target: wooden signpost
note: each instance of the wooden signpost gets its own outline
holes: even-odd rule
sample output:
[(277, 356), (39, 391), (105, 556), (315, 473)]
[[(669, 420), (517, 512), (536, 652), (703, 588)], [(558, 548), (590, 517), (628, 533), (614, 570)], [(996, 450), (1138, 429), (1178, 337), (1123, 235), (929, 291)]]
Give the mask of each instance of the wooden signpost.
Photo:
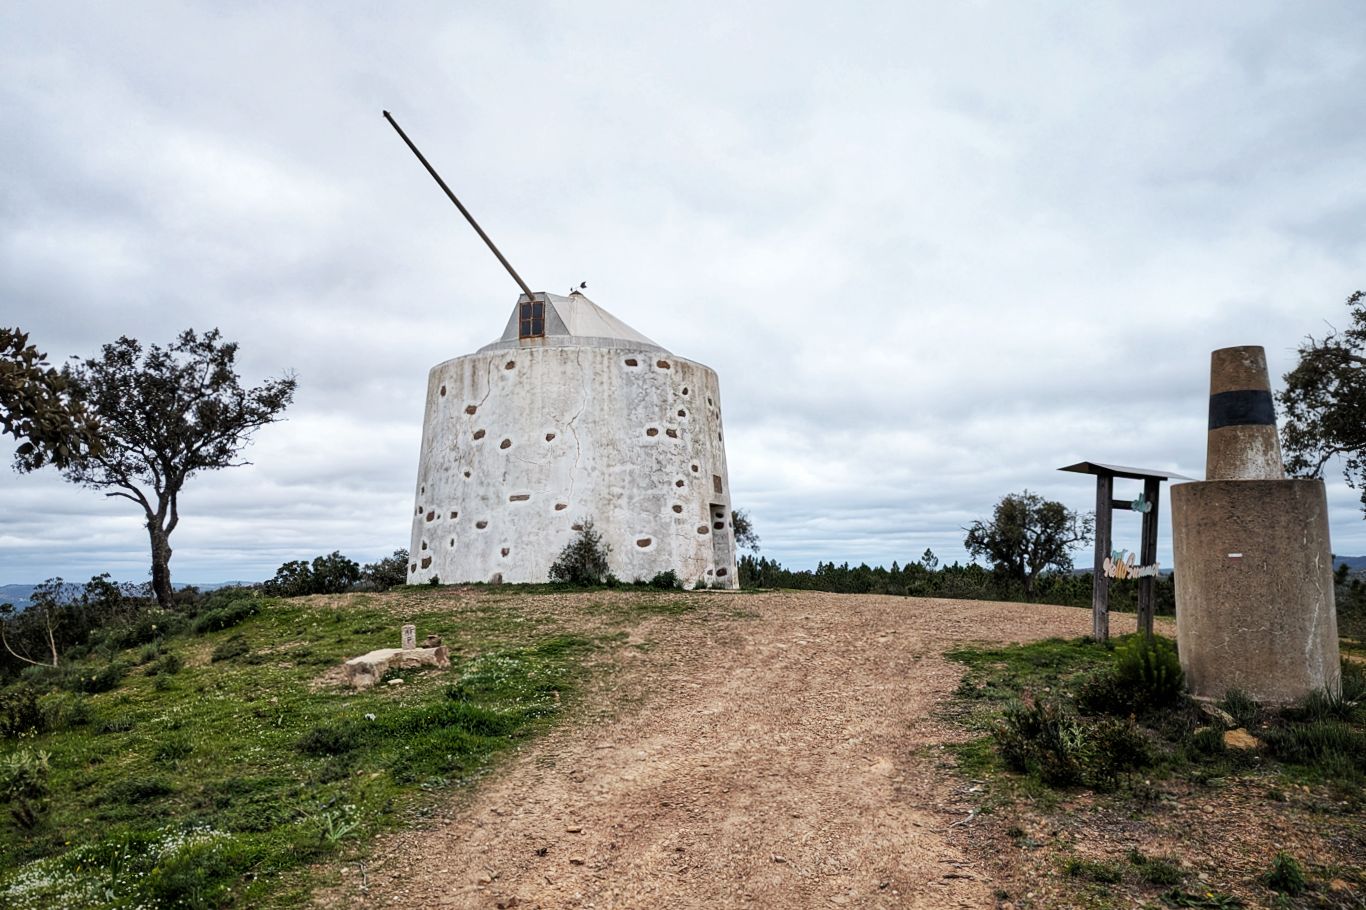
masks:
[[(1109, 636), (1108, 594), (1110, 578), (1137, 578), (1139, 583), (1137, 628), (1150, 637), (1153, 632), (1153, 578), (1160, 572), (1156, 557), (1157, 547), (1158, 507), (1161, 481), (1172, 479), (1189, 479), (1175, 473), (1089, 462), (1081, 462), (1058, 470), (1096, 475), (1095, 548), (1093, 579), (1093, 637), (1098, 641), (1107, 641)], [(1113, 510), (1138, 511), (1142, 516), (1141, 539), (1137, 562), (1112, 549), (1112, 514)], [(1115, 477), (1143, 480), (1143, 491), (1137, 499), (1130, 501), (1114, 499), (1114, 481)]]

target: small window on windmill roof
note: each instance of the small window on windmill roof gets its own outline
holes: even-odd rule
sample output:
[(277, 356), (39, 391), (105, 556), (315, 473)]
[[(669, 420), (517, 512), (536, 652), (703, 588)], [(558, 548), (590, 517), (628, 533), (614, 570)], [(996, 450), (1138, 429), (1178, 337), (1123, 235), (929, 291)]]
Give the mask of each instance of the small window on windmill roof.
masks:
[(545, 303), (537, 301), (521, 302), (519, 313), (519, 338), (543, 337), (545, 333)]

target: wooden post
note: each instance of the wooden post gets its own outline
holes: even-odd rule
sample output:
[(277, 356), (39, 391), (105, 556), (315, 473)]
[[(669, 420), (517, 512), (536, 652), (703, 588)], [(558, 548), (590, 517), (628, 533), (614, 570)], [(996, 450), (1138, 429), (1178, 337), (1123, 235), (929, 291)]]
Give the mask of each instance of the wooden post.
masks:
[(1105, 576), (1104, 562), (1111, 552), (1111, 544), (1113, 477), (1107, 474), (1097, 474), (1097, 483), (1095, 521), (1095, 552), (1093, 582), (1093, 637), (1100, 642), (1107, 642), (1109, 633), (1108, 616), (1108, 591), (1109, 579)]
[[(1156, 563), (1160, 486), (1160, 480), (1148, 477), (1144, 482), (1144, 498), (1150, 505), (1149, 511), (1143, 514), (1139, 563), (1146, 566)], [(1139, 580), (1137, 625), (1140, 632), (1150, 638), (1153, 633), (1154, 611), (1154, 589), (1155, 579), (1151, 577), (1144, 577)]]

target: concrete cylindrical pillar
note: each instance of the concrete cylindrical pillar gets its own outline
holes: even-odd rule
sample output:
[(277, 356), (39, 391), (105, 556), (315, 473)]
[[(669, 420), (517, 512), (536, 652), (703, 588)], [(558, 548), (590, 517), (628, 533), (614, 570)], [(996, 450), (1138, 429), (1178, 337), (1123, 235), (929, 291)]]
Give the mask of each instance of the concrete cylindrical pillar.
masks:
[(1239, 689), (1264, 703), (1288, 703), (1319, 689), (1341, 690), (1331, 551), (1323, 481), (1290, 479), (1254, 481), (1209, 481), (1175, 485), (1171, 491), (1179, 652), (1189, 689), (1194, 696), (1218, 699), (1231, 689)]
[(1273, 480), (1285, 477), (1277, 432), (1274, 407), (1264, 350), (1261, 346), (1237, 346), (1212, 351), (1206, 474), (1207, 480)]

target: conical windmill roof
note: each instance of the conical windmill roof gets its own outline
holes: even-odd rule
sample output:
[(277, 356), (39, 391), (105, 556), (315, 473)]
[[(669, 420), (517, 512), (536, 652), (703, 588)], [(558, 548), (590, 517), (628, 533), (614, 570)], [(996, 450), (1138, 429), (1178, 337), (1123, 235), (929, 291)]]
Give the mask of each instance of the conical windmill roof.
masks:
[(530, 300), (525, 293), (520, 296), (499, 339), (480, 350), (486, 350), (530, 344), (547, 345), (582, 345), (602, 347), (626, 346), (664, 350), (663, 346), (643, 335), (580, 293), (565, 296), (538, 292), (531, 299), (545, 304), (544, 337), (519, 340), (519, 326), (520, 306)]

